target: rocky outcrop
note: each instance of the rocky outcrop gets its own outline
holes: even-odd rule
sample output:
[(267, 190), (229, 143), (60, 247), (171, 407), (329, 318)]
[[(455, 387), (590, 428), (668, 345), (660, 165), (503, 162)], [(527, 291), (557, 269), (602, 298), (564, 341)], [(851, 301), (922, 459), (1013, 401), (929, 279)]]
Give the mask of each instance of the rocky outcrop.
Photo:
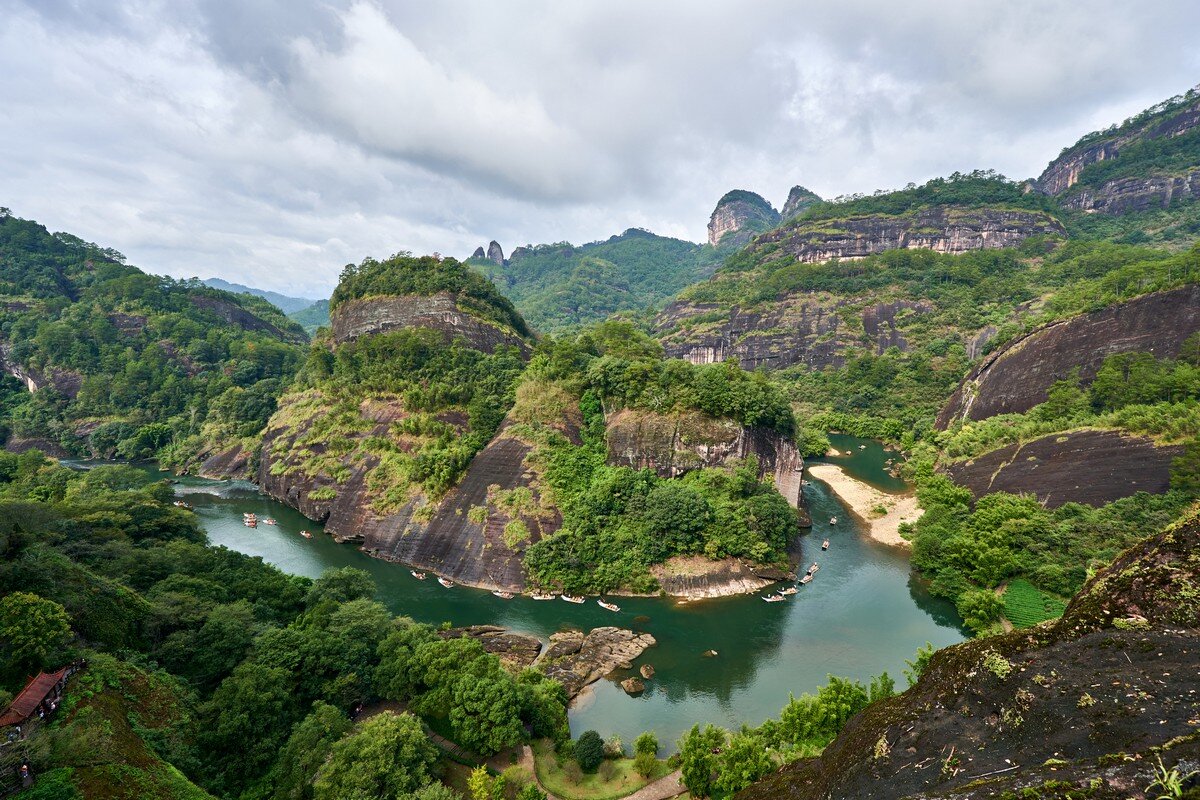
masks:
[(809, 208), (822, 200), (817, 194), (800, 185), (795, 185), (790, 191), (781, 213), (781, 219), (787, 220), (802, 213)]
[[(214, 452), (203, 453), (198, 457), (201, 459), (194, 472), (201, 477), (216, 480), (226, 480), (237, 479), (250, 480), (255, 477), (253, 470), (253, 452), (240, 445), (233, 446)], [(190, 464), (183, 471), (192, 472)]]
[(778, 490), (793, 507), (803, 506), (802, 485), (803, 460), (793, 442), (775, 431), (761, 428), (747, 428), (732, 420), (711, 418), (698, 412), (686, 412), (669, 415), (626, 409), (612, 415), (605, 421), (609, 464), (640, 469), (651, 469), (663, 477), (677, 477), (693, 469), (726, 465), (749, 456), (757, 458), (760, 477), (770, 476)]
[(631, 669), (633, 661), (657, 642), (652, 635), (613, 627), (602, 627), (591, 630), (586, 636), (581, 631), (569, 631), (553, 634), (541, 668), (547, 676), (562, 683), (572, 699), (585, 687), (618, 669)]
[(1029, 442), (1006, 446), (968, 461), (950, 463), (942, 468), (956, 483), (966, 486), (977, 497), (993, 492), (1034, 495), (1046, 508), (1056, 508), (1070, 502), (1099, 506), (1139, 492), (1164, 493), (1169, 489), (1171, 461), (1182, 453), (1182, 447), (1159, 447), (1150, 439), (1112, 431), (1089, 430), (1047, 436)]
[(43, 371), (34, 369), (18, 362), (12, 355), (12, 346), (6, 343), (0, 343), (0, 370), (19, 380), (31, 394), (49, 386), (64, 396), (72, 399), (77, 396), (82, 386), (83, 377), (79, 372), (52, 367)]
[[(654, 565), (650, 570), (663, 592), (670, 596), (693, 600), (725, 597), (756, 592), (780, 581), (795, 579), (795, 574), (775, 567), (755, 564), (732, 558), (716, 561), (698, 556), (676, 556), (663, 563)], [(796, 542), (793, 562), (799, 559), (799, 544)]]
[(518, 671), (532, 666), (540, 655), (543, 643), (536, 637), (511, 631), (499, 626), (491, 625), (475, 625), (462, 628), (455, 628), (438, 633), (443, 639), (462, 638), (470, 638), (479, 641), (485, 652), (495, 655), (509, 668)]
[[(780, 369), (800, 365), (815, 369), (843, 366), (845, 350), (852, 347), (869, 348), (881, 353), (891, 346), (907, 352), (908, 342), (904, 334), (904, 326), (933, 308), (928, 302), (903, 300), (878, 303), (817, 293), (797, 293), (760, 307), (746, 309), (736, 306), (727, 309), (716, 304), (679, 301), (669, 304), (654, 320), (667, 355), (697, 364), (718, 363), (733, 358), (745, 369)], [(847, 325), (844, 308), (860, 305), (861, 332)]]
[(1177, 357), (1184, 340), (1200, 329), (1200, 286), (1188, 286), (1174, 290), (1146, 295), (1099, 310), (1047, 325), (996, 350), (974, 367), (939, 414), (936, 425), (943, 429), (956, 420), (981, 420), (1002, 413), (1022, 413), (1045, 400), (1052, 383), (1068, 377), (1078, 367), (1082, 384), (1089, 384), (1107, 356), (1127, 352), (1149, 352), (1160, 358)]
[(852, 260), (894, 249), (929, 249), (941, 253), (956, 254), (979, 250), (1015, 247), (1035, 235), (1066, 236), (1065, 230), (1057, 220), (1043, 212), (989, 208), (933, 207), (898, 215), (871, 215), (815, 220), (803, 219), (764, 234), (756, 240), (755, 248), (773, 247), (803, 263), (818, 263), (835, 259)]
[(503, 266), (505, 262), (504, 254), (502, 249), (498, 242), (492, 240), (489, 244), (486, 257), (495, 264), (499, 266)]
[(1097, 187), (1080, 186), (1062, 198), (1063, 206), (1087, 212), (1096, 212), (1117, 215), (1169, 208), (1173, 203), (1200, 199), (1200, 168), (1180, 175), (1154, 175), (1146, 177), (1130, 177), (1109, 181)]
[(1084, 797), (1101, 800), (1159, 795), (1149, 791), (1157, 762), (1184, 775), (1200, 767), (1200, 741), (1195, 728), (1200, 715), (1200, 684), (1195, 667), (1200, 641), (1200, 521), (1193, 517), (1134, 546), (1090, 579), (1060, 620), (1030, 629), (968, 641), (936, 652), (915, 686), (902, 694), (872, 705), (849, 721), (839, 736), (816, 758), (794, 762), (738, 794), (739, 800), (954, 798)]
[(212, 313), (225, 322), (247, 331), (265, 332), (282, 340), (295, 343), (304, 343), (306, 339), (302, 332), (294, 330), (285, 331), (234, 303), (221, 298), (208, 295), (189, 295), (189, 299), (196, 307)]
[(449, 292), (440, 292), (431, 296), (415, 295), (369, 297), (342, 302), (333, 309), (330, 318), (335, 343), (340, 343), (368, 335), (406, 328), (425, 328), (442, 332), (448, 340), (462, 338), (473, 348), (490, 354), (500, 345), (516, 346), (526, 355), (529, 351), (529, 345), (513, 331), (496, 323), (481, 319), (459, 308), (455, 296)]
[(740, 247), (747, 243), (756, 234), (775, 226), (780, 220), (780, 216), (770, 204), (758, 194), (742, 190), (734, 190), (723, 196), (718, 202), (710, 218), (708, 225), (708, 242), (711, 246)]
[(484, 249), (482, 246), (478, 246), (469, 258), (474, 259), (486, 259), (486, 254)]
[(1110, 132), (1097, 132), (1084, 137), (1049, 164), (1034, 184), (1037, 190), (1050, 195), (1061, 195), (1077, 183), (1083, 170), (1096, 163), (1117, 158), (1122, 149), (1135, 142), (1178, 136), (1200, 126), (1200, 95), (1193, 94), (1190, 100), (1184, 95), (1177, 104), (1169, 100), (1163, 110), (1142, 115), (1145, 119), (1127, 124)]

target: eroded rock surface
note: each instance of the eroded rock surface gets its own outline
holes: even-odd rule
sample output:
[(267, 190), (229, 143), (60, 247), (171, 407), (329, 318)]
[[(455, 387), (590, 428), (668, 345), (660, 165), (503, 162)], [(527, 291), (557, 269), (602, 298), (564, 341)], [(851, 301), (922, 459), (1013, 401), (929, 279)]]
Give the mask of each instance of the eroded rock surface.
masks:
[(581, 632), (573, 631), (556, 634), (551, 637), (551, 644), (542, 663), (542, 668), (547, 675), (563, 684), (572, 699), (587, 685), (619, 669), (630, 669), (633, 661), (657, 642), (652, 635), (614, 627), (602, 627), (591, 630), (585, 637)]
[(430, 296), (419, 295), (368, 297), (343, 302), (332, 311), (330, 319), (335, 343), (340, 343), (363, 336), (407, 328), (425, 328), (442, 332), (447, 339), (464, 338), (471, 347), (490, 354), (500, 345), (516, 346), (524, 355), (529, 352), (529, 345), (509, 329), (474, 316), (458, 308), (454, 295), (449, 292), (441, 292)]
[(766, 200), (756, 193), (742, 190), (736, 190), (728, 193), (720, 199), (711, 216), (708, 225), (708, 243), (713, 246), (740, 247), (749, 242), (753, 236), (774, 226), (780, 221), (780, 215)]
[(936, 424), (943, 429), (956, 419), (981, 420), (1002, 413), (1022, 413), (1045, 400), (1052, 383), (1068, 377), (1077, 367), (1083, 385), (1088, 385), (1107, 356), (1125, 352), (1149, 352), (1160, 358), (1172, 358), (1178, 355), (1183, 342), (1200, 328), (1200, 286), (1189, 286), (1174, 290), (1146, 295), (1093, 312), (1050, 324), (999, 348), (974, 367), (939, 414)]
[(542, 649), (542, 642), (536, 637), (511, 631), (499, 626), (489, 625), (477, 625), (461, 628), (456, 628), (438, 633), (443, 638), (472, 638), (479, 641), (485, 651), (499, 657), (505, 665), (517, 671), (532, 666), (537, 659)]
[(1048, 508), (1056, 508), (1069, 502), (1099, 506), (1139, 492), (1162, 493), (1169, 489), (1171, 461), (1183, 452), (1181, 447), (1159, 447), (1151, 440), (1114, 431), (1082, 431), (1066, 434), (1054, 434), (1026, 443), (1006, 446), (969, 461), (951, 463), (943, 469), (954, 481), (969, 488), (976, 497), (992, 492), (1027, 493), (1035, 496)]
[(817, 194), (800, 185), (796, 185), (791, 189), (781, 212), (781, 217), (784, 221), (801, 213), (822, 200)]

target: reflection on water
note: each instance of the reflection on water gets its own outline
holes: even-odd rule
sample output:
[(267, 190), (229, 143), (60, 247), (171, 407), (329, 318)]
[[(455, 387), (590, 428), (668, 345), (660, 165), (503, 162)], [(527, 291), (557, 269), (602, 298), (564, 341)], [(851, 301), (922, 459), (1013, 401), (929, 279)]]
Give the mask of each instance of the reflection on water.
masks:
[[(804, 563), (820, 562), (817, 578), (785, 603), (766, 604), (755, 595), (680, 605), (666, 598), (621, 598), (622, 613), (613, 614), (590, 602), (581, 606), (556, 601), (502, 600), (483, 590), (442, 588), (435, 580), (417, 581), (406, 567), (367, 557), (351, 545), (338, 545), (315, 524), (289, 508), (260, 495), (252, 484), (182, 478), (176, 488), (194, 508), (212, 543), (257, 556), (293, 574), (315, 577), (330, 568), (353, 566), (368, 571), (378, 584), (380, 598), (393, 612), (434, 624), (496, 624), (544, 638), (561, 629), (618, 625), (652, 633), (659, 643), (641, 658), (657, 669), (642, 697), (627, 697), (614, 679), (598, 682), (590, 699), (571, 713), (573, 734), (593, 727), (606, 737), (615, 733), (628, 743), (642, 730), (655, 730), (668, 749), (694, 723), (707, 721), (733, 728), (777, 715), (791, 693), (813, 692), (831, 674), (866, 680), (886, 670), (901, 683), (904, 663), (926, 640), (941, 648), (964, 638), (954, 606), (931, 597), (911, 576), (906, 557), (866, 539), (838, 501), (816, 480), (806, 490), (816, 525), (803, 539)], [(885, 473), (884, 462), (889, 456), (878, 443), (838, 436), (834, 446), (850, 455), (833, 459), (853, 475), (890, 490), (904, 485)], [(244, 511), (277, 520), (279, 525), (247, 529), (241, 522)], [(828, 536), (832, 549), (822, 553), (819, 542)], [(316, 533), (311, 540), (299, 536), (301, 529)], [(703, 657), (707, 650), (717, 650), (716, 658)], [(834, 515), (841, 520), (836, 526), (826, 523)]]

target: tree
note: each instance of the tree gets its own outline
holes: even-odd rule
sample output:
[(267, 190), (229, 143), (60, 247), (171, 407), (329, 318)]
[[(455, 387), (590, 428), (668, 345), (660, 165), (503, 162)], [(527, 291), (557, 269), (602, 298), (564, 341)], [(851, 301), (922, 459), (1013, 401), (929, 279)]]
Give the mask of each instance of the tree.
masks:
[(908, 668), (903, 671), (910, 687), (916, 684), (921, 676), (926, 670), (935, 650), (931, 643), (927, 641), (923, 647), (918, 648), (914, 656), (914, 660), (905, 660)]
[(702, 731), (697, 724), (679, 741), (679, 751), (682, 783), (694, 797), (707, 797), (711, 791), (716, 759), (713, 751), (723, 746), (726, 738), (725, 732), (709, 724)]
[(652, 755), (656, 755), (659, 747), (658, 741), (656, 736), (653, 732), (647, 731), (639, 735), (634, 742), (634, 752), (638, 754), (645, 753)]
[(17, 591), (0, 600), (0, 650), (4, 659), (4, 672), (16, 676), (54, 666), (64, 657), (66, 648), (71, 638), (70, 617), (62, 605), (33, 593)]
[(654, 753), (644, 752), (638, 752), (635, 754), (633, 767), (635, 772), (644, 778), (648, 778), (653, 774), (657, 767), (658, 761)]
[(199, 738), (212, 774), (221, 776), (223, 793), (233, 794), (263, 773), (276, 756), (298, 714), (291, 675), (287, 670), (243, 662), (219, 686), (200, 714), (204, 721)]
[(376, 593), (376, 585), (370, 574), (362, 570), (350, 567), (345, 567), (340, 569), (328, 570), (315, 581), (310, 589), (305, 603), (311, 608), (327, 600), (336, 603), (343, 603), (359, 599), (372, 599)]
[(449, 718), (457, 741), (464, 746), (487, 756), (521, 741), (524, 733), (520, 715), (520, 699), (513, 679), (496, 661), (487, 675), (480, 675), (468, 670), (455, 679)]
[(713, 787), (725, 794), (731, 794), (739, 791), (770, 772), (774, 766), (768, 753), (765, 743), (757, 736), (747, 733), (739, 733), (732, 736), (729, 742), (720, 755), (718, 775)]
[(352, 727), (348, 718), (339, 709), (322, 702), (316, 702), (310, 714), (297, 724), (280, 754), (272, 773), (274, 785), (273, 800), (311, 800), (313, 793), (312, 783), (316, 774), (331, 752), (333, 744), (342, 738)]
[(547, 795), (535, 783), (531, 783), (524, 786), (517, 794), (516, 800), (547, 800)]
[(1184, 493), (1190, 497), (1200, 496), (1200, 438), (1196, 438), (1186, 444), (1183, 453), (1172, 461), (1171, 470), (1171, 488)]
[(981, 589), (967, 591), (959, 597), (956, 605), (966, 624), (973, 630), (978, 632), (983, 630), (1000, 617), (1004, 607), (1002, 599), (990, 590)]
[(334, 744), (329, 760), (318, 770), (313, 793), (314, 800), (358, 800), (368, 798), (394, 798), (416, 791), (433, 782), (438, 751), (428, 740), (416, 718), (409, 714), (384, 712), (364, 722), (357, 731)]
[(582, 733), (575, 745), (575, 759), (583, 771), (587, 773), (594, 773), (604, 758), (604, 748), (603, 741), (598, 733), (594, 730), (589, 730)]

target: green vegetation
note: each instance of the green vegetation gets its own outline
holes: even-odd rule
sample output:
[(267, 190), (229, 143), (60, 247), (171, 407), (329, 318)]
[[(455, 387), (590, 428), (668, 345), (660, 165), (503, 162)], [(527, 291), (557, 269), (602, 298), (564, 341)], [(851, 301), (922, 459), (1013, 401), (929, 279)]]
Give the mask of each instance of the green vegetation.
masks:
[(574, 758), (568, 754), (569, 746), (556, 752), (551, 742), (534, 742), (533, 747), (536, 775), (539, 783), (560, 800), (617, 800), (636, 791), (645, 785), (666, 775), (670, 770), (666, 762), (651, 758), (654, 766), (647, 773), (637, 771), (635, 760), (626, 758), (608, 758), (600, 761), (596, 770), (590, 773), (585, 773)]
[(428, 296), (447, 291), (454, 295), (459, 308), (479, 318), (511, 329), (521, 336), (530, 336), (530, 331), (509, 300), (498, 292), (491, 283), (453, 258), (441, 258), (434, 256), (413, 257), (410, 253), (399, 253), (383, 261), (367, 258), (359, 265), (347, 265), (343, 270), (329, 303), (330, 312), (349, 300), (382, 295), (411, 295)]
[(656, 305), (692, 283), (710, 275), (719, 262), (720, 255), (714, 249), (677, 239), (662, 237), (640, 229), (630, 229), (619, 235), (577, 247), (565, 242), (523, 247), (513, 253), (509, 264), (499, 265), (485, 259), (471, 259), (467, 263), (493, 281), (536, 329), (548, 333), (561, 333), (601, 321), (618, 312), (643, 310)]
[(1024, 579), (1017, 579), (1009, 583), (1003, 595), (1005, 617), (1018, 628), (1030, 627), (1041, 622), (1060, 617), (1065, 609), (1065, 604), (1056, 598), (1041, 591)]
[(319, 328), (328, 326), (330, 322), (330, 300), (319, 300), (310, 306), (300, 309), (288, 314), (289, 319), (301, 326), (310, 337), (315, 336)]
[(52, 234), (36, 223), (14, 217), (0, 212), (0, 335), (6, 364), (17, 365), (42, 388), (21, 396), (7, 377), (2, 395), (6, 413), (0, 425), (0, 436), (42, 440), (76, 455), (134, 458), (157, 457), (174, 466), (184, 466), (200, 452), (254, 440), (275, 408), (275, 400), (300, 364), (303, 332), (266, 301), (249, 295), (224, 293), (200, 283), (148, 275), (124, 263), (124, 256), (63, 233)]
[(894, 191), (880, 190), (871, 195), (851, 195), (815, 204), (794, 220), (798, 225), (810, 220), (826, 220), (865, 215), (897, 215), (932, 206), (950, 206), (962, 208), (996, 206), (1044, 211), (1056, 211), (1055, 202), (1039, 194), (1025, 192), (1024, 182), (1010, 180), (992, 170), (977, 170), (967, 174), (956, 172), (945, 178), (935, 178), (920, 186), (911, 183), (903, 189)]
[(299, 798), (417, 795), (435, 800), (446, 796), (425, 790), (436, 779), (435, 756), (418, 718), (382, 712), (357, 727), (345, 715), (353, 705), (383, 699), (401, 701), (432, 724), (446, 725), (462, 745), (488, 754), (535, 736), (566, 740), (565, 693), (560, 685), (533, 671), (511, 675), (474, 640), (441, 638), (433, 629), (393, 615), (372, 599), (376, 588), (367, 574), (353, 569), (336, 570), (315, 581), (288, 576), (258, 559), (206, 546), (190, 512), (172, 506), (172, 488), (133, 468), (113, 465), (79, 473), (30, 452), (0, 458), (0, 691), (14, 692), (30, 668), (55, 667), (81, 654), (89, 660), (51, 726), (35, 728), (21, 745), (40, 779), (38, 792), (58, 786), (64, 796), (110, 796), (120, 785), (137, 796), (203, 798), (209, 795)]

